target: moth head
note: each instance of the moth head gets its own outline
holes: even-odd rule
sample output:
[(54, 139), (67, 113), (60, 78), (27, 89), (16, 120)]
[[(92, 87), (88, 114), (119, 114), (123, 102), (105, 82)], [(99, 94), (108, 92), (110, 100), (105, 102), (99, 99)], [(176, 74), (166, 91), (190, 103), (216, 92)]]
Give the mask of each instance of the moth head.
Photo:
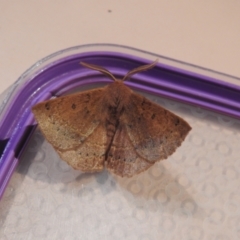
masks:
[[(137, 73), (148, 70), (152, 68), (157, 64), (158, 60), (157, 58), (155, 61), (150, 64), (140, 66), (140, 67), (135, 68), (131, 70), (123, 77), (122, 81), (125, 81), (131, 77), (129, 76), (131, 76)], [(98, 71), (102, 73), (114, 81), (118, 81), (113, 74), (106, 69), (102, 67), (96, 65), (83, 62), (80, 62), (81, 65), (90, 69)]]

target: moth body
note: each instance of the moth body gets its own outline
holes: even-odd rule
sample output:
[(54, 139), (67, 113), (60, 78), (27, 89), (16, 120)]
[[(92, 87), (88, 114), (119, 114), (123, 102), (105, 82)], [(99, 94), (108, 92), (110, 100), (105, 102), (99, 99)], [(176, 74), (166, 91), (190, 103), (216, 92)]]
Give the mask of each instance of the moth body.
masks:
[(84, 63), (82, 65), (101, 72), (113, 79), (112, 83), (103, 88), (96, 89), (57, 98), (40, 103), (34, 106), (32, 110), (41, 130), (46, 138), (52, 145), (63, 160), (64, 160), (75, 169), (85, 172), (96, 172), (101, 171), (104, 167), (118, 175), (130, 177), (143, 171), (150, 167), (156, 162), (165, 159), (169, 156), (181, 145), (191, 128), (187, 122), (174, 114), (133, 91), (124, 84), (124, 80), (134, 73), (152, 68), (155, 63), (142, 66), (131, 71), (125, 76), (123, 80), (118, 80), (107, 70), (98, 66)]

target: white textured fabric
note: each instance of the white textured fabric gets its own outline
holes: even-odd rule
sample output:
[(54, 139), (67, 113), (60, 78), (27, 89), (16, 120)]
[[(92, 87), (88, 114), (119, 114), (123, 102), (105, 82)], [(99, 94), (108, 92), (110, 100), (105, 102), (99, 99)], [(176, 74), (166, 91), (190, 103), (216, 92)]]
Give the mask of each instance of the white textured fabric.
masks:
[(59, 159), (52, 147), (46, 142), (39, 131), (35, 132), (22, 158), (21, 163), (14, 174), (8, 186), (0, 205), (0, 239), (70, 239), (99, 240), (126, 239), (175, 240), (179, 239), (190, 240), (232, 240), (240, 238), (240, 192), (240, 150), (239, 146), (240, 134), (240, 121), (208, 111), (156, 97), (147, 96), (187, 120), (193, 128), (182, 146), (170, 157), (166, 160), (156, 164), (147, 171), (132, 178), (121, 178), (111, 174), (106, 171), (94, 174), (83, 174), (70, 168), (66, 163)]

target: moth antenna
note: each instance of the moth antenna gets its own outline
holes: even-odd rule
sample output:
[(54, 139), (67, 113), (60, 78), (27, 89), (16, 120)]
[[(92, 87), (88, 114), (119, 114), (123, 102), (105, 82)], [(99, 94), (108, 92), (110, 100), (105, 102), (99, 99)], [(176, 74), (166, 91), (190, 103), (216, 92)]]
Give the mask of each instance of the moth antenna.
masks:
[(148, 70), (152, 68), (157, 64), (158, 60), (157, 58), (153, 63), (145, 65), (135, 68), (131, 70), (126, 74), (122, 80), (122, 81), (126, 81), (126, 79), (127, 79), (134, 74), (144, 71)]
[(106, 69), (102, 67), (96, 65), (83, 62), (80, 62), (81, 65), (90, 69), (98, 71), (102, 73), (114, 81), (118, 81), (117, 80), (112, 73), (111, 73)]

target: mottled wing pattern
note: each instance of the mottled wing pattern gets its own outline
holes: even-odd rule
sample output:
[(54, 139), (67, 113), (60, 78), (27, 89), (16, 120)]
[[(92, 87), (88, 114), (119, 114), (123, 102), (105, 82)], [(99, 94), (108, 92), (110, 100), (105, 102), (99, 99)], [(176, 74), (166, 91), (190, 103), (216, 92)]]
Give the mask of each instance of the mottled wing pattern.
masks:
[(156, 104), (150, 101), (144, 97), (136, 93), (132, 93), (129, 100), (128, 104), (125, 106), (125, 110), (121, 117), (120, 122), (125, 125), (127, 134), (134, 149), (138, 155), (152, 163), (159, 160), (165, 159), (175, 151), (177, 147), (179, 147), (185, 138), (188, 133), (191, 129), (188, 123), (181, 118), (172, 113)]
[(92, 90), (85, 92), (62, 97), (40, 103), (34, 106), (32, 110), (41, 130), (47, 139), (53, 146), (64, 160), (76, 169), (88, 172), (98, 171), (102, 169), (104, 163), (107, 140), (106, 137), (106, 131), (102, 124), (101, 113), (102, 103), (101, 101), (104, 89), (100, 89)]
[(111, 147), (108, 153), (107, 160), (107, 169), (108, 169), (116, 174), (120, 176), (125, 177), (125, 176), (130, 177), (143, 171), (147, 169), (153, 164), (143, 159), (136, 151), (127, 133), (126, 128), (125, 126), (120, 124), (117, 129), (113, 139)]
[(80, 144), (74, 148), (66, 149), (67, 150), (60, 149), (56, 149), (62, 159), (64, 160), (75, 169), (80, 170), (84, 172), (91, 172), (102, 171), (104, 167), (105, 156), (107, 140), (106, 132), (105, 127), (101, 124), (99, 124), (96, 128), (85, 140), (83, 144)]

